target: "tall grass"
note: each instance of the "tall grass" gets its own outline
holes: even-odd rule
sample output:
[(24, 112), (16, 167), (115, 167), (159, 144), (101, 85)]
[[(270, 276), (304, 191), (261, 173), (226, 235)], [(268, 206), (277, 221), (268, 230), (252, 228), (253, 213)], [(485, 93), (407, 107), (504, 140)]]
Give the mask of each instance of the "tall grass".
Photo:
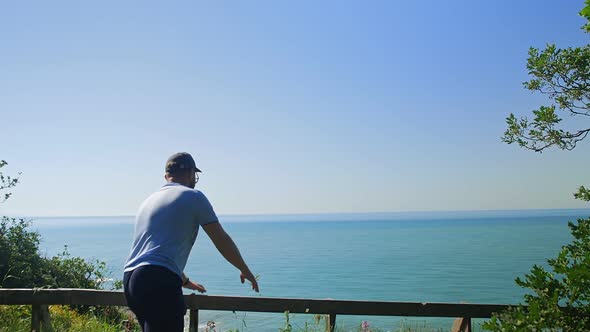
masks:
[[(92, 311), (82, 314), (75, 310), (67, 306), (49, 306), (52, 327), (55, 332), (119, 332), (125, 329), (120, 322), (116, 323), (108, 317), (96, 314)], [(31, 305), (0, 305), (0, 332), (29, 332), (31, 329)], [(139, 326), (132, 324), (131, 331), (140, 331)]]

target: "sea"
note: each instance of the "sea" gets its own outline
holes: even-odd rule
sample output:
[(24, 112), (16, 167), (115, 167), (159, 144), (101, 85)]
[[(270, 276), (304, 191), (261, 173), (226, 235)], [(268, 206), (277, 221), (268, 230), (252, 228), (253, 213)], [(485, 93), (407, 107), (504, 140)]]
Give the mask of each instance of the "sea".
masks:
[[(504, 304), (519, 304), (526, 291), (515, 284), (514, 279), (527, 273), (533, 265), (547, 266), (546, 259), (556, 256), (561, 247), (572, 240), (567, 221), (590, 217), (590, 209), (568, 210), (535, 210), (383, 213), (272, 215), (234, 215), (220, 216), (222, 225), (234, 240), (254, 274), (259, 276), (260, 293), (255, 293), (246, 285), (240, 283), (239, 272), (218, 253), (204, 231), (200, 232), (185, 270), (186, 274), (206, 287), (209, 295), (380, 301)], [(129, 252), (134, 230), (134, 216), (111, 217), (34, 217), (31, 228), (42, 234), (40, 248), (43, 255), (52, 256), (63, 251), (65, 245), (72, 256), (106, 261), (112, 280), (122, 279), (122, 268)], [(285, 313), (269, 313), (204, 311), (199, 314), (201, 332), (214, 323), (216, 331), (278, 331), (286, 325)], [(416, 331), (448, 331), (454, 320), (449, 318), (350, 316), (338, 315), (336, 324), (340, 331), (358, 331), (361, 323), (366, 321), (373, 330), (398, 331), (410, 328)], [(289, 314), (289, 322), (295, 330), (318, 328), (312, 314)], [(474, 326), (477, 331), (482, 320), (475, 320)]]

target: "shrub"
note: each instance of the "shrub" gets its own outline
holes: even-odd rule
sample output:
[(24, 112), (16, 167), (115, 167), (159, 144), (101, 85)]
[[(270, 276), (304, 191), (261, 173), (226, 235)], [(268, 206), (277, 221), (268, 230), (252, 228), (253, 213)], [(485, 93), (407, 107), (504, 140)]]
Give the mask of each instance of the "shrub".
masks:
[(574, 239), (570, 244), (563, 246), (557, 257), (548, 260), (549, 270), (537, 265), (533, 266), (529, 274), (524, 275), (524, 279), (517, 278), (515, 283), (531, 291), (524, 298), (525, 304), (529, 306), (528, 310), (521, 305), (512, 308), (504, 312), (495, 314), (490, 321), (484, 323), (483, 328), (492, 331), (590, 331), (590, 219), (578, 219), (577, 224), (570, 221), (569, 225)]

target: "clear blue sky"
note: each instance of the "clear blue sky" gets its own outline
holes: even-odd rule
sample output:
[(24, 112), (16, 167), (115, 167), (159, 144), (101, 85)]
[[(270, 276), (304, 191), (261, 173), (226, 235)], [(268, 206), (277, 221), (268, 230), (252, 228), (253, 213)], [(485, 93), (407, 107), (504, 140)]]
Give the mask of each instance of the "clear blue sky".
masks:
[(528, 79), (525, 66), (528, 47), (554, 42), (563, 47), (587, 44), (589, 36), (580, 31), (583, 20), (577, 15), (584, 1), (481, 1), (453, 0), (445, 1), (249, 1), (237, 2), (75, 1), (3, 2), (0, 6), (0, 158), (8, 161), (7, 173), (23, 172), (12, 198), (0, 207), (5, 215), (133, 215), (142, 200), (162, 185), (165, 158), (177, 151), (191, 152), (204, 172), (198, 187), (208, 196), (219, 214), (399, 211), (555, 208), (586, 207), (570, 195), (581, 184), (590, 185), (587, 171), (590, 160), (590, 141), (571, 152), (549, 151), (540, 155), (501, 143), (505, 117), (511, 112), (526, 114), (546, 100), (523, 89), (521, 83)]

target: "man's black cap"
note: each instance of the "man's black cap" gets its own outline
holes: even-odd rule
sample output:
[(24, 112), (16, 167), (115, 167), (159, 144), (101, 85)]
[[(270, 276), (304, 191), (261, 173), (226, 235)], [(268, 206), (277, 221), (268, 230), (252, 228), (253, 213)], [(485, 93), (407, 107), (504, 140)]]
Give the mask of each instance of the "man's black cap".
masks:
[(197, 168), (194, 160), (190, 154), (185, 152), (181, 152), (173, 155), (167, 160), (165, 170), (167, 172), (173, 172), (184, 169), (195, 169), (197, 173), (202, 171)]

